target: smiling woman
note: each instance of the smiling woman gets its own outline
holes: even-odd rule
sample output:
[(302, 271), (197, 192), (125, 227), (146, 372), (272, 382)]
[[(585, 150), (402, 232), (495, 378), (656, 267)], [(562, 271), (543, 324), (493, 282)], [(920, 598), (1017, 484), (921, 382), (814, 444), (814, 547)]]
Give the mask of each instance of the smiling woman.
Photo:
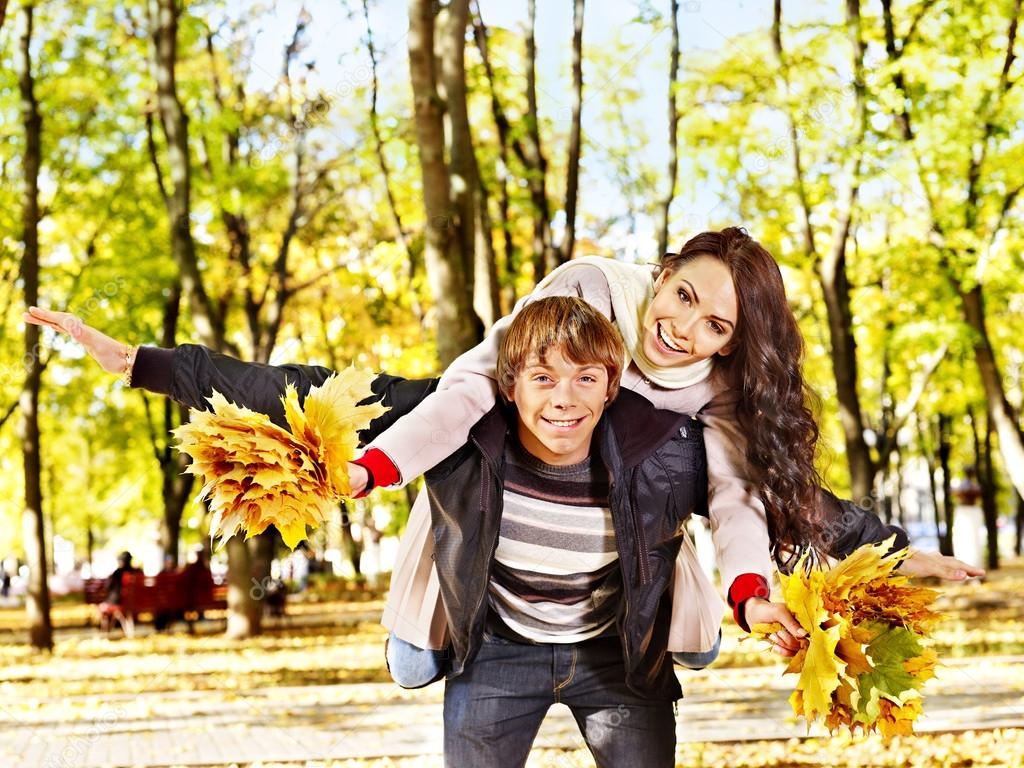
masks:
[(644, 334), (644, 352), (653, 363), (667, 367), (694, 364), (717, 355), (728, 355), (739, 313), (737, 295), (729, 267), (717, 258), (701, 255), (675, 269), (664, 269), (654, 283), (655, 294), (647, 309), (643, 325), (648, 332)]

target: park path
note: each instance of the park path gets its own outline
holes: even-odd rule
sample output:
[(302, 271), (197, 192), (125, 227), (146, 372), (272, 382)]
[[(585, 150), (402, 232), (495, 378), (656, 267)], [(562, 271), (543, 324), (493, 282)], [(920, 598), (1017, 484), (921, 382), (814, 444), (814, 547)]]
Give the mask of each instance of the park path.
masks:
[[(102, 766), (163, 766), (365, 758), (441, 754), (441, 685), (410, 693), (390, 684), (371, 683), (258, 689), (236, 692), (158, 692), (107, 696), (72, 722), (47, 720), (44, 699), (36, 717), (23, 714), (0, 721), (0, 765), (39, 768), (90, 768)], [(793, 722), (787, 700), (794, 678), (781, 676), (778, 666), (686, 672), (679, 674), (686, 696), (679, 704), (678, 737), (681, 741), (736, 741), (807, 736), (806, 726)], [(926, 689), (925, 713), (916, 730), (926, 732), (1024, 726), (1024, 655), (950, 660)], [(559, 705), (550, 711), (535, 746), (574, 749), (583, 746), (576, 725), (567, 708)]]

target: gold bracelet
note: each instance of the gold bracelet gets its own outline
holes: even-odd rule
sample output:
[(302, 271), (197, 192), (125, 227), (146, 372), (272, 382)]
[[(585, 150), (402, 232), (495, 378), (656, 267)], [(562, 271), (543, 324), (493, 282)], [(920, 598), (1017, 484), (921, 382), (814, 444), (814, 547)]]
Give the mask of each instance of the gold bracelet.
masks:
[(124, 360), (123, 381), (125, 386), (131, 387), (132, 369), (131, 359), (133, 350), (138, 348), (132, 345), (126, 345), (124, 355)]

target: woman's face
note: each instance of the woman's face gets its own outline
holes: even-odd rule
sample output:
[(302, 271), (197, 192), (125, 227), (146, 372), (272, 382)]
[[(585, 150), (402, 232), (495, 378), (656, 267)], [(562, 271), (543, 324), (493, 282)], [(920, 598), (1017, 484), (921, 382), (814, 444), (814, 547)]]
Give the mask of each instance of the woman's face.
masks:
[(670, 272), (663, 271), (655, 283), (655, 295), (644, 317), (643, 349), (650, 362), (661, 367), (679, 367), (693, 364), (717, 354), (726, 355), (731, 351), (738, 317), (738, 301), (730, 269), (722, 262), (711, 256), (700, 256)]

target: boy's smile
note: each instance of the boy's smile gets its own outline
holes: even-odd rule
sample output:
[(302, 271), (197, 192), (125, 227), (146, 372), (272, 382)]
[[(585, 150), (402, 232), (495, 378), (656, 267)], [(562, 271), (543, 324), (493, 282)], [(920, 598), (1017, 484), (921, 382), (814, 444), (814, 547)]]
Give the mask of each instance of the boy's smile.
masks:
[(528, 452), (545, 463), (555, 465), (567, 465), (581, 462), (589, 455), (592, 434), (603, 412), (608, 394), (608, 373), (601, 364), (575, 363), (565, 358), (561, 349), (548, 350), (543, 360), (532, 354), (522, 372), (516, 378), (511, 396), (518, 410), (518, 430), (520, 441)]

